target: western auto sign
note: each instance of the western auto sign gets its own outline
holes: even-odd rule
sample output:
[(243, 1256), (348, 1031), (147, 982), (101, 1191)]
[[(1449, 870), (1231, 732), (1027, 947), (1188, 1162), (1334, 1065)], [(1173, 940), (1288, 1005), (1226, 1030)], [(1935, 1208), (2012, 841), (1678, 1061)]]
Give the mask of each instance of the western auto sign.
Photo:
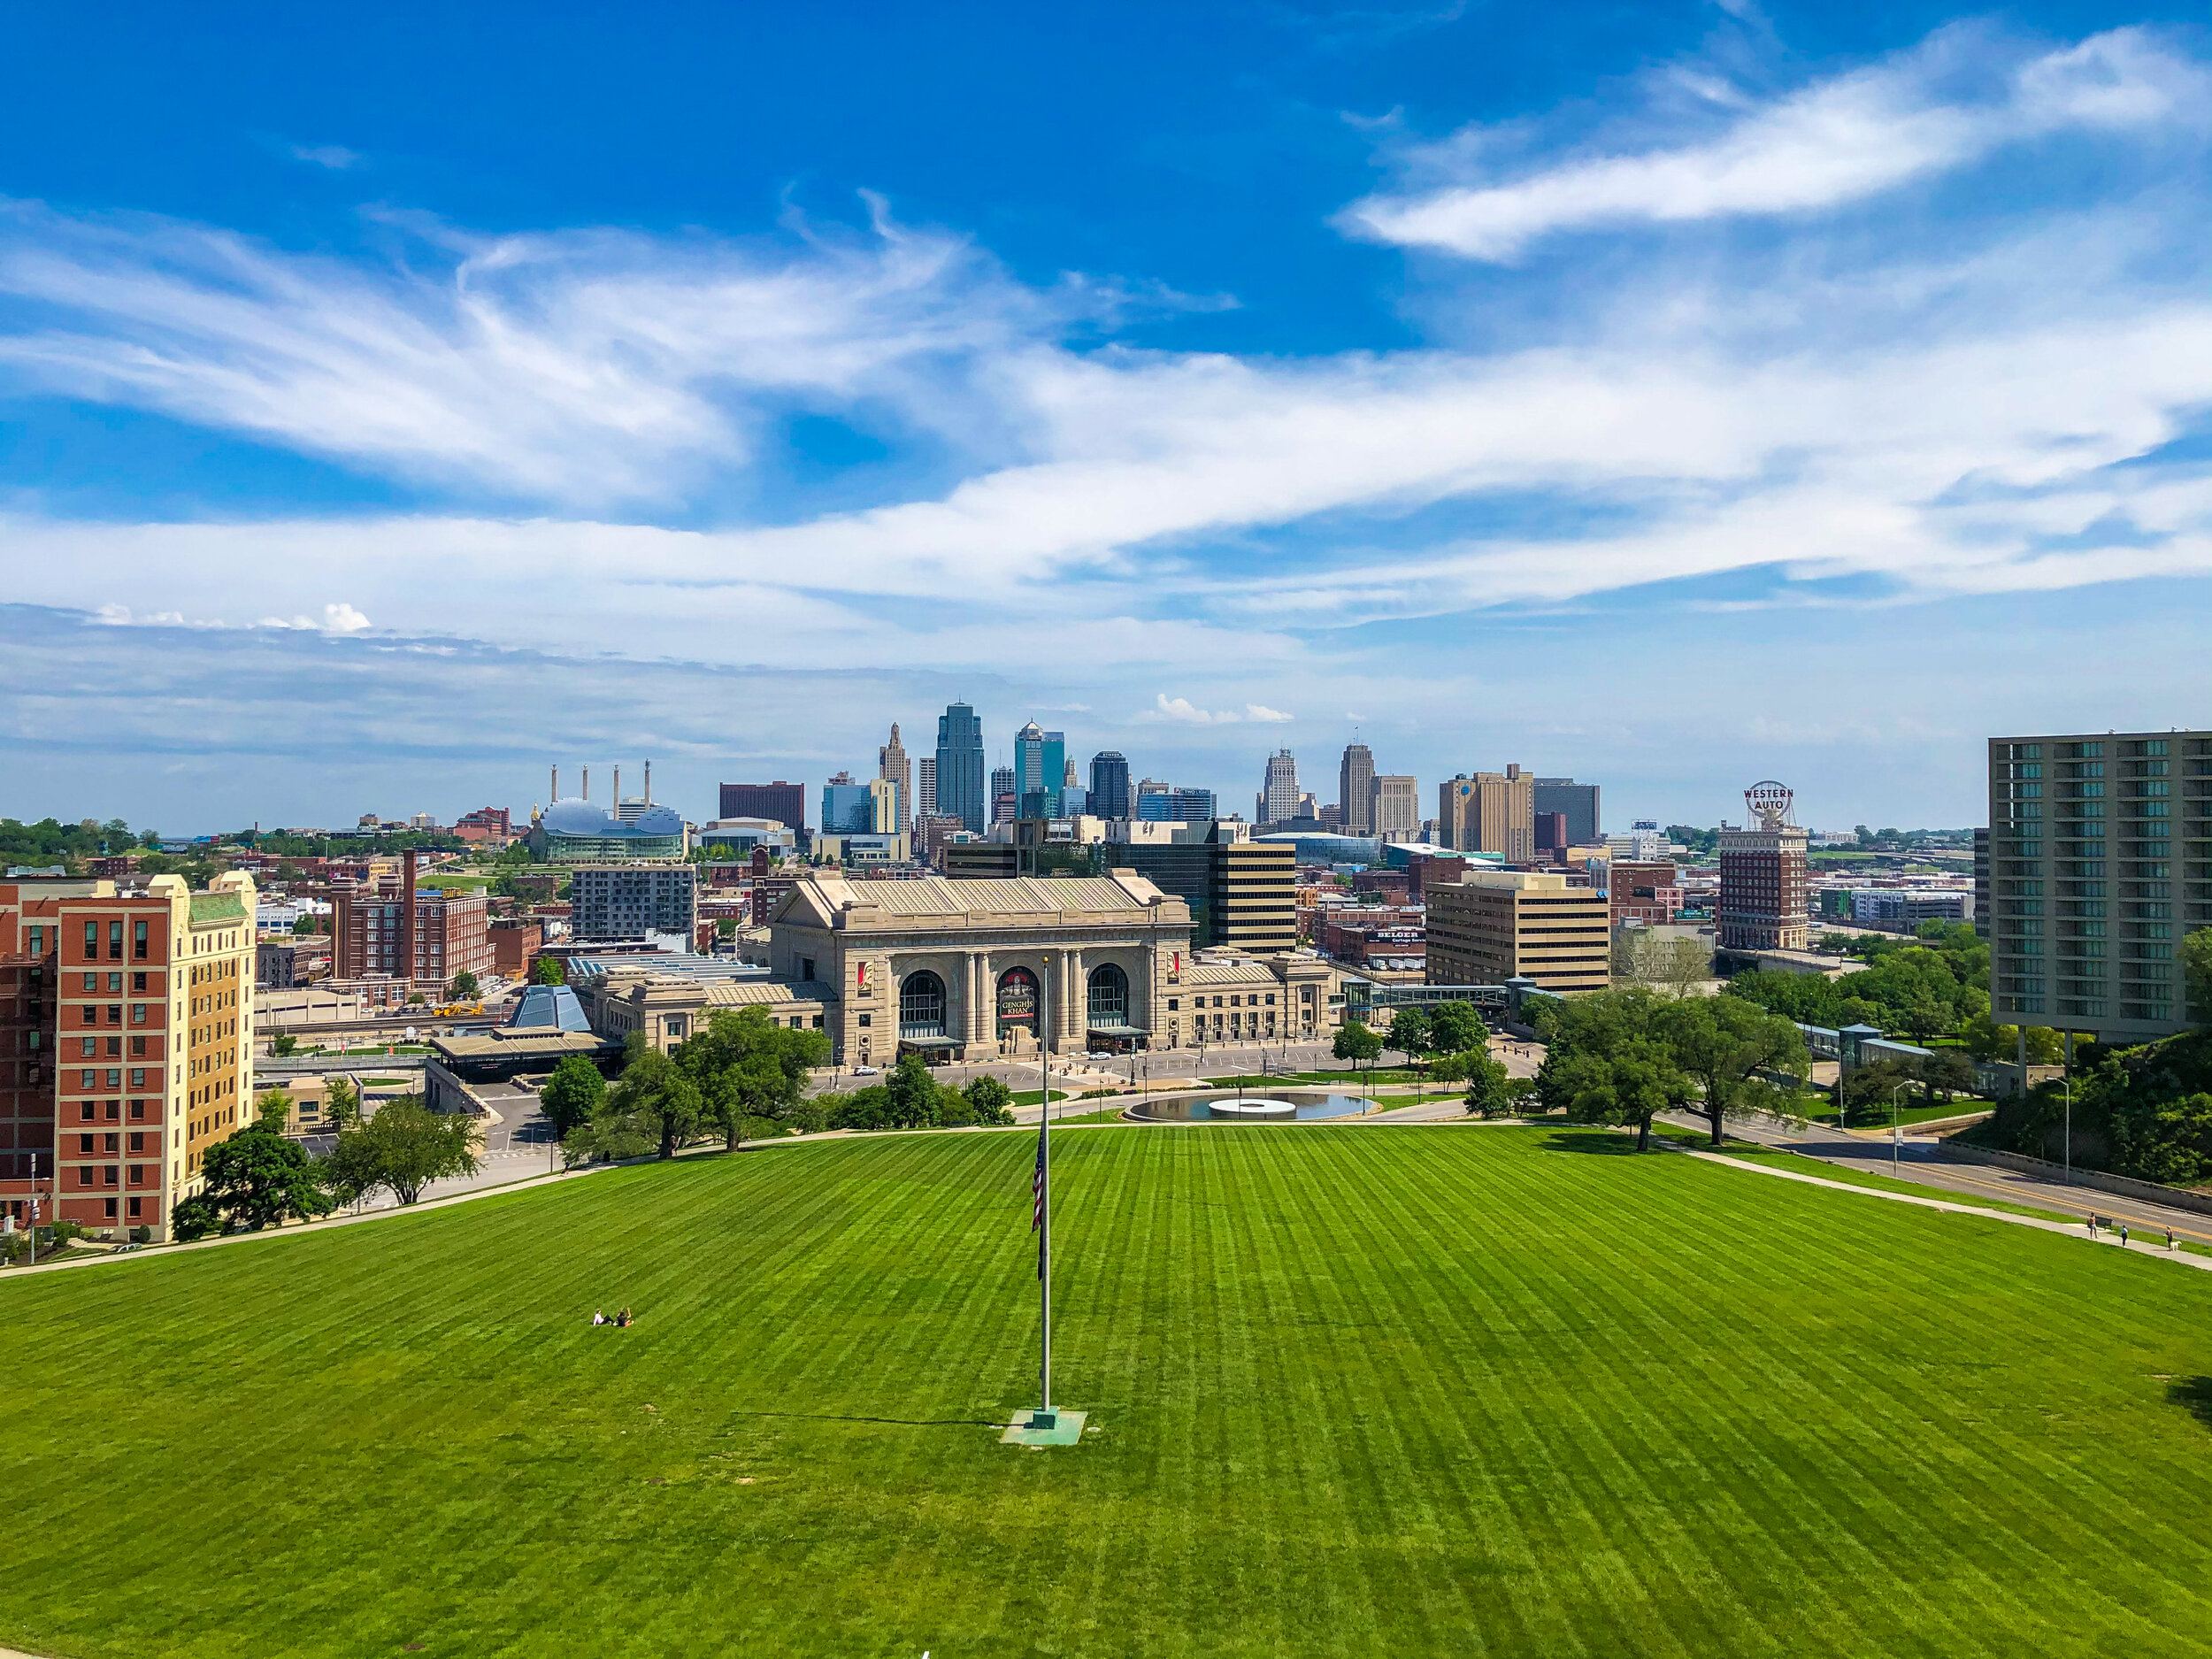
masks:
[(1787, 821), (1793, 799), (1793, 792), (1780, 782), (1770, 780), (1760, 781), (1745, 791), (1744, 798), (1752, 814), (1769, 827)]

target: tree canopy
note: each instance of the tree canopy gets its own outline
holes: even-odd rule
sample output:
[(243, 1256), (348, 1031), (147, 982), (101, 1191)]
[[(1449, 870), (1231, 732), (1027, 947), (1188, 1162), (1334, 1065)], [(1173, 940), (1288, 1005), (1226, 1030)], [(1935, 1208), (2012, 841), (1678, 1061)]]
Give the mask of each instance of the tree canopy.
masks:
[(188, 1240), (211, 1233), (239, 1228), (254, 1230), (327, 1213), (333, 1203), (322, 1183), (319, 1166), (302, 1145), (282, 1135), (280, 1105), (274, 1120), (265, 1111), (254, 1124), (209, 1147), (203, 1158), (203, 1191), (176, 1206), (171, 1220), (178, 1239)]
[(387, 1102), (364, 1122), (341, 1134), (320, 1171), (325, 1185), (337, 1202), (351, 1203), (380, 1188), (389, 1190), (402, 1206), (415, 1204), (430, 1181), (474, 1173), (481, 1165), (475, 1147), (475, 1125), (467, 1116), (432, 1112), (419, 1095), (406, 1095)]
[(782, 1125), (791, 1119), (803, 1100), (809, 1070), (827, 1064), (832, 1048), (826, 1033), (786, 1028), (759, 1008), (718, 1010), (704, 1027), (676, 1048), (675, 1064), (699, 1089), (703, 1123), (723, 1133), (726, 1148), (735, 1150), (751, 1125)]

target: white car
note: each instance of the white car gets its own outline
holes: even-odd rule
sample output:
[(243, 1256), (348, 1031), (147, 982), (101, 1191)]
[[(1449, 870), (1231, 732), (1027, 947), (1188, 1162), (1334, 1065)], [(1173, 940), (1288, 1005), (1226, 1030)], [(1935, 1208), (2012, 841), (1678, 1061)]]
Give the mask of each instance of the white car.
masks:
[(852, 1074), (857, 1077), (870, 1077), (880, 1075), (879, 1069), (870, 1065), (862, 1065), (854, 1068)]

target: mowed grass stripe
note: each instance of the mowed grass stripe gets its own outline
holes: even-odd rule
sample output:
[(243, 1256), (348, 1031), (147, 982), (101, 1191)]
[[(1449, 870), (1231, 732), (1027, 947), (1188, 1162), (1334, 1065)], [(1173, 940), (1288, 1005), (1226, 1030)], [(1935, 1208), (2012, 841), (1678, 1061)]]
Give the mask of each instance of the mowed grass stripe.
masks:
[[(2201, 1277), (2069, 1240), (1671, 1159), (1578, 1152), (1552, 1132), (1364, 1127), (1072, 1131), (1056, 1138), (1060, 1394), (1107, 1427), (1081, 1449), (1017, 1452), (973, 1423), (1031, 1398), (1036, 1321), (1025, 1135), (884, 1137), (635, 1169), (364, 1227), (5, 1285), (11, 1329), (39, 1356), (0, 1422), (0, 1482), (73, 1548), (17, 1561), (0, 1586), (0, 1632), (20, 1647), (90, 1655), (383, 1652), (419, 1639), (429, 1654), (853, 1652), (1688, 1654), (2205, 1652), (2208, 1430), (2164, 1389), (2212, 1373)], [(581, 1323), (597, 1302), (639, 1308), (636, 1330), (595, 1333)]]

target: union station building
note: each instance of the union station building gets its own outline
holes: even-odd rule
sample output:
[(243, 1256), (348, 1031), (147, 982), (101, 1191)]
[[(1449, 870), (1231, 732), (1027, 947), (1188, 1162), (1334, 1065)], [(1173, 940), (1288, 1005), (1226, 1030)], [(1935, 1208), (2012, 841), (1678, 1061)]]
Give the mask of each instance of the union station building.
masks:
[(1192, 919), (1186, 902), (1125, 869), (1099, 878), (849, 880), (836, 871), (809, 874), (771, 914), (766, 980), (686, 983), (649, 967), (617, 968), (586, 998), (603, 1035), (641, 1031), (659, 1048), (680, 1041), (721, 1006), (760, 1006), (777, 1022), (826, 1033), (837, 1065), (888, 1064), (907, 1052), (934, 1062), (1033, 1056), (1043, 1043), (1056, 1055), (1194, 1049), (1217, 1043), (1325, 1040), (1341, 1019), (1330, 964), (1303, 952), (1255, 957), (1233, 950), (1191, 951)]

